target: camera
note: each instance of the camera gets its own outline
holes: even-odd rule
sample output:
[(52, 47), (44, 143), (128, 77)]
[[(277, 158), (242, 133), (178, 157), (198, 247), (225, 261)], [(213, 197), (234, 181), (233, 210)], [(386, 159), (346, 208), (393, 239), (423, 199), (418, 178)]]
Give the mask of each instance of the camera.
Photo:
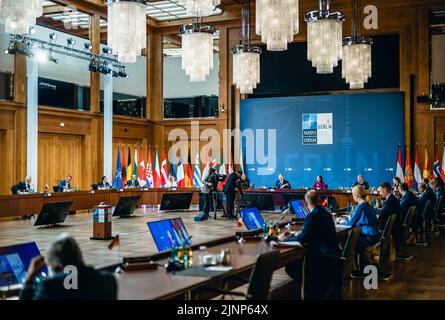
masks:
[(218, 174), (218, 182), (224, 182), (226, 180), (227, 176), (228, 175)]

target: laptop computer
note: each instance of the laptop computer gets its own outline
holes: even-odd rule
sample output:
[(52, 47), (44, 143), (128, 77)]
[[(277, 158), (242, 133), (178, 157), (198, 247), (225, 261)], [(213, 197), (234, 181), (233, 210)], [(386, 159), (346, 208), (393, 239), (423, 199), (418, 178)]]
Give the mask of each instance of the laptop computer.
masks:
[(248, 230), (252, 230), (256, 229), (263, 228), (265, 222), (260, 212), (257, 208), (250, 208), (241, 210), (240, 211), (243, 221), (245, 225)]
[(180, 246), (184, 243), (187, 245), (192, 245), (191, 240), (189, 235), (181, 218), (176, 218), (172, 219), (167, 219), (158, 221), (148, 222), (147, 224), (159, 252), (165, 251), (171, 249), (173, 245)]
[(295, 200), (290, 202), (290, 207), (291, 209), (296, 215), (297, 220), (304, 220), (309, 213), (309, 210), (304, 200)]
[[(20, 285), (26, 277), (26, 273), (32, 259), (41, 255), (39, 250), (35, 242), (30, 242), (10, 246), (0, 247), (0, 288)], [(49, 274), (46, 267), (41, 270), (41, 276), (45, 277)]]

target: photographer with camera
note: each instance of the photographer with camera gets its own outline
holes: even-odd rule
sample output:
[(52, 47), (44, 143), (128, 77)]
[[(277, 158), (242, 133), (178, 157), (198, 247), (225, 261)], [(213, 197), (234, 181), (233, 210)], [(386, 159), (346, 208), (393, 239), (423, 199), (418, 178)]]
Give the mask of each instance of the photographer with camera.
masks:
[(229, 220), (233, 220), (234, 218), (233, 212), (235, 199), (237, 192), (240, 192), (240, 181), (239, 181), (242, 175), (242, 171), (240, 170), (236, 172), (233, 172), (229, 175), (226, 183), (223, 190), (226, 196), (227, 202), (227, 216)]
[(205, 219), (208, 219), (211, 205), (211, 202), (213, 198), (213, 192), (217, 191), (217, 189), (219, 178), (215, 171), (215, 169), (211, 167), (207, 176), (204, 178), (203, 183), (201, 190), (202, 193), (205, 194), (205, 200), (204, 211), (203, 209)]

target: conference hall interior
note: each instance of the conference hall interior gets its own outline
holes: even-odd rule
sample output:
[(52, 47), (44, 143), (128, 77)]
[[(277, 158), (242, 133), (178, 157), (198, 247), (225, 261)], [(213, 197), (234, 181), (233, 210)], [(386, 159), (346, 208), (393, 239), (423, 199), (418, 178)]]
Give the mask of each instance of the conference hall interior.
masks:
[(168, 300), (183, 301), (306, 300), (445, 300), (445, 138), (445, 0), (61, 0), (0, 0), (0, 300)]

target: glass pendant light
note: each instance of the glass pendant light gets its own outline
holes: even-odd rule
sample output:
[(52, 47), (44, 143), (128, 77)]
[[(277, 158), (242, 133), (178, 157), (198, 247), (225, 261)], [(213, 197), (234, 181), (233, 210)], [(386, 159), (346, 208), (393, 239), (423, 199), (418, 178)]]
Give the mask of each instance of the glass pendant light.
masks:
[(215, 32), (215, 27), (208, 25), (203, 25), (201, 21), (198, 23), (194, 22), (190, 25), (185, 25), (181, 27), (182, 39), (182, 68), (190, 78), (190, 82), (203, 82), (213, 68), (213, 35)]
[(0, 0), (0, 23), (5, 24), (5, 33), (16, 34), (25, 34), (29, 33), (30, 28), (36, 24), (36, 18), (41, 16), (43, 13), (42, 0)]
[(187, 15), (190, 16), (203, 17), (211, 15), (214, 11), (216, 6), (220, 5), (220, 0), (184, 0), (184, 1), (186, 8)]
[(343, 41), (342, 76), (350, 86), (350, 89), (363, 89), (365, 84), (372, 75), (371, 49), (372, 43), (372, 39), (361, 35), (361, 1), (357, 0), (352, 0), (353, 13), (352, 24), (352, 33), (351, 37), (345, 38)]
[(330, 0), (319, 0), (319, 10), (310, 12), (305, 15), (305, 20), (307, 23), (307, 32), (308, 60), (312, 62), (312, 66), (317, 68), (317, 74), (328, 74), (333, 73), (333, 68), (338, 65), (338, 61), (342, 59), (342, 26), (344, 19), (343, 13), (337, 12), (330, 12)]
[(260, 59), (261, 49), (257, 46), (252, 46), (250, 43), (250, 31), (251, 27), (250, 12), (250, 0), (242, 0), (242, 44), (232, 48), (233, 58), (233, 82), (235, 83), (241, 94), (251, 94), (260, 81)]
[(122, 63), (136, 63), (137, 56), (141, 55), (141, 51), (146, 47), (146, 6), (144, 0), (108, 0), (108, 46), (112, 48), (114, 54), (118, 56), (118, 61)]
[(287, 50), (287, 46), (288, 42), (292, 42), (294, 35), (299, 34), (299, 0), (256, 0), (256, 33), (261, 36), (261, 41), (267, 44), (267, 50), (274, 51), (282, 51)]

